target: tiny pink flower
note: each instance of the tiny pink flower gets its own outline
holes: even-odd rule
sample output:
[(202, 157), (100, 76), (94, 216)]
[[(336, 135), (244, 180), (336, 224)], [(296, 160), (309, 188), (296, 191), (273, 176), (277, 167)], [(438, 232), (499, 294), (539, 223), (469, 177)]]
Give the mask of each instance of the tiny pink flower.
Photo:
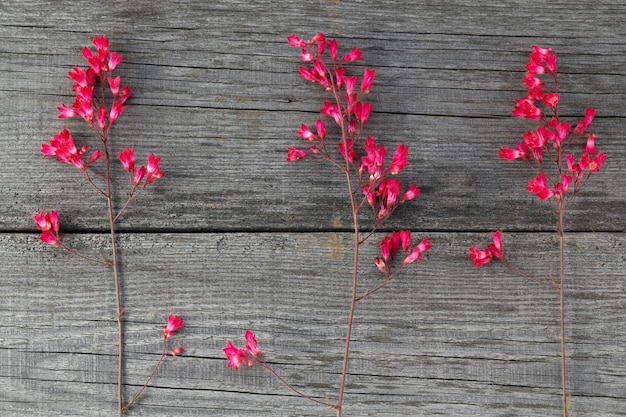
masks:
[(47, 213), (43, 210), (37, 215), (33, 216), (38, 230), (42, 231), (40, 239), (43, 243), (54, 246), (60, 245), (60, 242), (58, 234), (60, 225), (59, 226), (58, 211), (51, 211)]
[(373, 81), (375, 74), (375, 70), (370, 70), (366, 68), (364, 70), (364, 74), (362, 78), (360, 91), (362, 92), (360, 93), (366, 94), (370, 93), (370, 91), (373, 85)]
[(534, 99), (531, 97), (527, 97), (525, 98), (516, 100), (516, 106), (512, 112), (513, 116), (518, 117), (525, 118), (533, 120), (540, 120), (542, 116), (542, 111), (534, 105)]
[(99, 110), (97, 115), (98, 125), (100, 129), (104, 129), (106, 127), (107, 111), (105, 107), (104, 106), (100, 106)]
[(62, 106), (58, 108), (58, 109), (60, 113), (58, 117), (59, 118), (63, 119), (64, 118), (71, 118), (77, 116), (78, 114), (74, 108), (70, 107), (68, 107), (64, 104), (62, 104)]
[(420, 195), (421, 191), (421, 189), (420, 191), (414, 183), (403, 195), (400, 200), (400, 202), (403, 202), (411, 200), (416, 198)]
[(488, 250), (479, 250), (473, 246), (469, 248), (470, 253), (470, 257), (472, 260), (475, 267), (479, 268), (486, 264), (491, 262), (493, 259), (492, 253)]
[(122, 60), (122, 56), (120, 55), (116, 52), (112, 52), (108, 63), (107, 69), (109, 72), (114, 70), (117, 66)]
[(588, 128), (594, 118), (596, 114), (596, 110), (592, 108), (587, 108), (585, 111), (585, 115), (584, 119), (578, 122), (576, 127), (575, 128), (573, 133), (575, 134), (579, 134), (585, 132)]
[(554, 192), (549, 188), (547, 186), (547, 178), (543, 172), (538, 174), (536, 178), (528, 181), (528, 186), (526, 189), (529, 193), (534, 194), (541, 200), (545, 200), (553, 196)]
[(109, 77), (107, 79), (111, 92), (113, 95), (117, 95), (119, 91), (121, 79), (119, 75), (115, 78)]
[(146, 172), (147, 176), (146, 180), (146, 184), (150, 184), (156, 180), (164, 177), (164, 173), (160, 171), (159, 165), (161, 158), (153, 155), (155, 154), (148, 155), (148, 164)]
[(96, 150), (90, 155), (87, 161), (87, 164), (90, 164), (104, 157), (104, 154), (98, 150)]
[(299, 136), (305, 140), (309, 141), (313, 141), (317, 140), (317, 137), (311, 131), (306, 124), (301, 124), (301, 126), (300, 130), (296, 132), (298, 136)]
[(177, 347), (169, 352), (168, 354), (172, 356), (177, 356), (183, 353), (184, 351), (185, 350), (181, 347)]
[(286, 158), (287, 162), (292, 162), (300, 160), (308, 156), (307, 152), (303, 150), (296, 148), (288, 148), (288, 152)]
[(293, 34), (287, 37), (290, 46), (295, 47), (302, 48), (306, 46), (306, 42), (303, 41), (299, 38)]
[(402, 144), (397, 147), (396, 151), (393, 156), (391, 163), (388, 169), (389, 173), (393, 175), (400, 173), (403, 169), (409, 165), (407, 161), (408, 149), (405, 145)]
[(118, 158), (122, 164), (125, 170), (130, 173), (134, 169), (135, 165), (134, 147), (130, 148), (127, 148), (122, 151), (118, 153)]
[(502, 231), (497, 231), (492, 234), (493, 242), (493, 244), (488, 245), (488, 249), (494, 257), (498, 258), (499, 259), (503, 259), (504, 255), (502, 251), (501, 232)]
[(166, 326), (164, 326), (163, 330), (164, 334), (164, 338), (166, 339), (172, 336), (175, 332), (183, 327), (183, 319), (178, 316), (169, 315), (168, 318), (168, 322)]
[(403, 265), (409, 264), (418, 261), (422, 260), (422, 255), (425, 251), (429, 250), (432, 246), (428, 242), (428, 237), (419, 243), (404, 260)]
[(243, 364), (248, 364), (251, 368), (253, 363), (249, 356), (248, 352), (244, 349), (239, 349), (233, 346), (231, 342), (227, 341), (226, 347), (222, 350), (227, 357), (228, 361), (227, 367), (233, 367), (236, 371)]
[(122, 114), (125, 109), (125, 108), (119, 101), (115, 101), (111, 107), (110, 114), (109, 113), (110, 122), (113, 123), (117, 120), (118, 117)]
[(325, 123), (321, 120), (318, 119), (316, 122), (316, 128), (319, 138), (323, 141), (325, 140), (326, 136), (326, 130)]
[(357, 49), (355, 45), (351, 51), (351, 52), (342, 57), (341, 60), (343, 62), (353, 62), (362, 59), (362, 52)]
[(146, 174), (147, 169), (143, 166), (139, 167), (135, 167), (133, 175), (133, 182), (135, 187), (139, 185), (142, 181)]
[(256, 336), (252, 331), (247, 330), (245, 334), (246, 344), (246, 350), (255, 357), (260, 360), (264, 359), (263, 358), (263, 354), (259, 348), (256, 340)]

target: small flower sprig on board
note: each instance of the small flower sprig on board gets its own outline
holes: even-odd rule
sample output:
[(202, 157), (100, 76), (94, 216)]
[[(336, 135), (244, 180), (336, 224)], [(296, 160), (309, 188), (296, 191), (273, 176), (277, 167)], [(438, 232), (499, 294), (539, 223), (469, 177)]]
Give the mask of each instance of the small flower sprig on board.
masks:
[[(321, 32), (306, 42), (293, 35), (288, 37), (289, 44), (301, 51), (300, 59), (310, 66), (300, 68), (300, 75), (305, 79), (321, 86), (332, 95), (330, 101), (325, 101), (320, 112), (325, 118), (316, 120), (314, 130), (304, 123), (296, 133), (307, 143), (306, 148), (288, 148), (286, 160), (290, 162), (308, 159), (329, 164), (345, 176), (352, 213), (354, 236), (351, 303), (349, 310), (342, 366), (337, 398), (333, 402), (329, 397), (315, 398), (300, 392), (278, 375), (265, 360), (256, 342), (256, 335), (250, 331), (245, 333), (246, 349), (236, 348), (229, 340), (224, 352), (228, 359), (228, 366), (237, 369), (242, 365), (259, 366), (274, 375), (281, 382), (295, 393), (311, 401), (334, 409), (337, 417), (341, 416), (348, 366), (352, 330), (356, 304), (388, 285), (406, 265), (422, 259), (423, 255), (431, 247), (426, 238), (416, 245), (411, 244), (411, 232), (407, 230), (392, 233), (379, 243), (381, 255), (373, 261), (385, 278), (376, 286), (362, 291), (358, 285), (359, 249), (400, 205), (417, 197), (421, 192), (414, 183), (403, 191), (402, 182), (395, 177), (407, 166), (408, 147), (399, 144), (388, 166), (385, 161), (387, 148), (378, 144), (374, 138), (363, 133), (364, 127), (372, 112), (372, 105), (364, 100), (373, 86), (375, 71), (365, 68), (362, 77), (347, 75), (345, 64), (361, 60), (362, 52), (355, 47), (345, 55), (339, 56), (337, 40), (328, 40)], [(361, 237), (359, 214), (362, 208), (369, 206), (374, 214), (370, 232)], [(338, 131), (338, 136), (331, 140), (327, 134), (327, 120), (333, 125), (329, 130)]]
[[(563, 416), (567, 417), (570, 409), (570, 397), (567, 390), (565, 339), (565, 214), (582, 187), (592, 175), (600, 170), (606, 159), (604, 154), (596, 150), (595, 144), (597, 137), (589, 128), (596, 112), (593, 108), (587, 108), (583, 119), (573, 128), (559, 117), (558, 106), (560, 98), (558, 91), (557, 57), (553, 50), (534, 46), (526, 67), (527, 71), (523, 83), (529, 89), (526, 97), (518, 100), (512, 114), (517, 117), (533, 120), (541, 123), (537, 129), (523, 134), (523, 139), (514, 149), (505, 147), (501, 148), (499, 156), (507, 161), (522, 160), (534, 171), (535, 177), (529, 180), (526, 190), (541, 200), (548, 202), (557, 219), (556, 229), (559, 236), (559, 264), (560, 278), (559, 282), (537, 278), (512, 265), (507, 259), (503, 251), (501, 231), (493, 232), (493, 242), (484, 249), (470, 248), (470, 255), (475, 267), (481, 267), (494, 259), (498, 259), (515, 272), (535, 282), (557, 291), (560, 299), (561, 357), (561, 375)], [(549, 78), (545, 82), (540, 76)]]
[(118, 153), (118, 158), (129, 176), (129, 188), (126, 201), (121, 208), (116, 210), (113, 200), (112, 165), (113, 148), (110, 139), (110, 129), (113, 124), (125, 110), (124, 104), (132, 94), (130, 88), (121, 84), (120, 76), (115, 77), (111, 74), (122, 60), (122, 56), (115, 52), (110, 52), (108, 39), (104, 36), (93, 38), (96, 54), (87, 46), (81, 51), (89, 66), (85, 68), (74, 67), (69, 73), (69, 78), (75, 82), (72, 89), (76, 96), (74, 103), (70, 107), (63, 104), (58, 109), (62, 119), (80, 116), (93, 130), (100, 143), (98, 148), (85, 159), (85, 155), (88, 151), (88, 146), (77, 147), (72, 136), (68, 130), (64, 129), (49, 142), (42, 144), (41, 151), (45, 157), (55, 157), (58, 162), (70, 164), (77, 168), (85, 180), (106, 201), (111, 243), (111, 257), (98, 259), (80, 254), (61, 240), (59, 214), (55, 209), (47, 213), (44, 209), (34, 217), (37, 229), (41, 231), (40, 240), (46, 244), (60, 247), (71, 254), (92, 262), (112, 268), (115, 288), (118, 330), (118, 413), (120, 417), (139, 397), (164, 359), (168, 355), (176, 356), (184, 352), (181, 347), (168, 351), (166, 342), (173, 333), (182, 327), (182, 318), (170, 316), (164, 331), (163, 353), (144, 385), (128, 404), (124, 403), (123, 387), (124, 351), (123, 326), (123, 315), (125, 310), (122, 306), (119, 265), (115, 225), (127, 208), (148, 186), (158, 179), (163, 178), (164, 174), (159, 168), (160, 158), (149, 154), (146, 166), (137, 166), (135, 160), (134, 147), (124, 149)]

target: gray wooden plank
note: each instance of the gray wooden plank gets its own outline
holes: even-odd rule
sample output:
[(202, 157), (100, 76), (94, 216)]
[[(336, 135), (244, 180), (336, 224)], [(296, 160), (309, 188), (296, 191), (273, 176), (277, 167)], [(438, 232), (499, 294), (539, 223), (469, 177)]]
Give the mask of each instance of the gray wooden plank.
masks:
[[(324, 410), (295, 397), (267, 374), (255, 369), (228, 370), (221, 351), (227, 339), (241, 345), (245, 329), (254, 330), (268, 361), (297, 386), (316, 396), (322, 390), (332, 396), (336, 387), (349, 290), (350, 233), (297, 233), (135, 234), (120, 235), (127, 322), (127, 391), (141, 383), (161, 349), (161, 329), (168, 313), (183, 315), (187, 323), (171, 344), (185, 346), (186, 354), (166, 363), (141, 404), (130, 415), (162, 416), (171, 415), (255, 416), (264, 415), (329, 415)], [(476, 271), (467, 257), (467, 246), (487, 243), (489, 235), (472, 233), (428, 233), (433, 247), (424, 263), (415, 264), (379, 294), (358, 306), (345, 415), (421, 416), (462, 414), (488, 416), (514, 415), (539, 416), (558, 415), (560, 378), (558, 360), (558, 297), (549, 290), (511, 274), (504, 266), (495, 264)], [(85, 416), (110, 415), (115, 408), (115, 335), (113, 287), (109, 273), (38, 243), (34, 234), (4, 234), (0, 236), (0, 275), (5, 293), (0, 309), (0, 349), (5, 360), (0, 362), (0, 407), (5, 415)], [(570, 386), (573, 394), (573, 416), (626, 416), (624, 343), (625, 237), (623, 233), (570, 233), (568, 238), (567, 320)], [(557, 241), (552, 233), (506, 233), (503, 241), (510, 260), (534, 273), (555, 274)], [(363, 246), (363, 285), (373, 285), (379, 279), (371, 260), (377, 252), (375, 241)], [(106, 244), (106, 236), (89, 234), (67, 236), (76, 247), (87, 250)]]
[(505, 8), (498, 2), (384, 2), (306, 2), (281, 9), (275, 2), (150, 2), (111, 2), (97, 10), (69, 2), (10, 2), (0, 7), (0, 94), (0, 131), (0, 229), (10, 231), (34, 230), (30, 216), (44, 208), (61, 210), (66, 230), (105, 230), (105, 223), (97, 199), (68, 167), (41, 160), (39, 146), (66, 125), (82, 140), (90, 140), (80, 122), (56, 120), (56, 106), (71, 99), (67, 70), (81, 62), (80, 50), (97, 33), (106, 33), (125, 59), (120, 69), (135, 93), (115, 130), (117, 148), (135, 143), (139, 155), (161, 154), (166, 178), (130, 212), (123, 230), (282, 230), (299, 229), (340, 230), (351, 221), (339, 178), (313, 164), (289, 165), (284, 162), (285, 148), (299, 144), (295, 133), (301, 122), (312, 123), (325, 95), (297, 77), (297, 54), (284, 40), (292, 31), (307, 37), (320, 30), (337, 37), (344, 48), (356, 43), (365, 53), (364, 64), (378, 69), (373, 98), (375, 112), (370, 123), (371, 133), (391, 148), (402, 142), (410, 146), (410, 166), (404, 180), (417, 182), (425, 193), (402, 214), (404, 224), (434, 230), (488, 230), (498, 226), (519, 230), (552, 230), (553, 219), (546, 209), (523, 191), (529, 173), (519, 164), (507, 164), (497, 159), (499, 146), (513, 146), (531, 125), (509, 117), (514, 99), (524, 94), (520, 80), (531, 44), (554, 47), (561, 59), (563, 102), (560, 110), (574, 123), (587, 105), (599, 109), (595, 129), (600, 138), (597, 146), (610, 156), (602, 172), (587, 185), (567, 222), (571, 230), (624, 231), (626, 150), (622, 147), (625, 88), (624, 18), (626, 6), (606, 1), (590, 7), (584, 2), (511, 2)]

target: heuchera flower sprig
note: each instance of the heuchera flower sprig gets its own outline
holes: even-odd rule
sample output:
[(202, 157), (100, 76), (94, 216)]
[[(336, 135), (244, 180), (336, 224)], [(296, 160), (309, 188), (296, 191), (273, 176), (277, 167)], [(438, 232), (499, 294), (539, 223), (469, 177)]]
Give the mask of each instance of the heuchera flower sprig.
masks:
[(493, 232), (493, 242), (484, 249), (470, 248), (470, 255), (475, 267), (482, 267), (497, 258), (515, 272), (533, 281), (558, 291), (560, 299), (562, 408), (564, 417), (568, 415), (570, 405), (566, 382), (565, 321), (565, 259), (564, 255), (565, 241), (564, 236), (565, 228), (564, 224), (565, 214), (575, 197), (591, 176), (599, 171), (606, 160), (606, 156), (595, 148), (597, 137), (589, 128), (596, 114), (593, 108), (586, 108), (584, 118), (578, 121), (574, 128), (559, 117), (558, 106), (560, 99), (558, 88), (557, 55), (552, 49), (534, 46), (526, 67), (526, 74), (523, 82), (527, 89), (527, 96), (516, 101), (516, 105), (512, 112), (513, 116), (537, 121), (540, 125), (536, 130), (524, 133), (522, 141), (514, 148), (502, 147), (498, 155), (507, 161), (522, 160), (535, 172), (535, 177), (528, 181), (527, 191), (541, 200), (548, 202), (557, 218), (557, 231), (559, 235), (559, 261), (560, 279), (558, 283), (548, 279), (539, 279), (512, 265), (507, 259), (503, 251), (501, 231)]
[[(237, 369), (242, 365), (260, 366), (271, 373), (290, 389), (306, 399), (333, 408), (340, 417), (345, 388), (352, 327), (356, 304), (389, 284), (405, 266), (422, 259), (423, 255), (431, 247), (426, 238), (416, 245), (411, 245), (411, 232), (407, 230), (392, 233), (380, 242), (381, 256), (373, 261), (385, 278), (379, 285), (364, 291), (359, 297), (358, 278), (359, 248), (395, 211), (400, 205), (417, 197), (421, 192), (414, 183), (404, 190), (401, 181), (396, 177), (407, 165), (408, 148), (404, 145), (398, 145), (388, 165), (385, 160), (387, 148), (378, 144), (374, 138), (363, 133), (364, 127), (372, 112), (372, 105), (365, 100), (374, 84), (375, 70), (365, 68), (361, 77), (348, 74), (344, 65), (362, 59), (362, 52), (354, 46), (348, 54), (340, 55), (337, 40), (327, 40), (321, 32), (306, 42), (294, 35), (288, 37), (289, 44), (301, 51), (300, 58), (306, 65), (300, 67), (299, 74), (304, 79), (320, 85), (331, 94), (331, 100), (324, 102), (320, 112), (324, 117), (316, 121), (313, 129), (304, 123), (296, 133), (307, 144), (301, 148), (288, 148), (286, 160), (292, 162), (309, 159), (330, 164), (345, 176), (352, 212), (354, 231), (354, 258), (352, 276), (352, 295), (348, 318), (340, 383), (337, 399), (334, 403), (329, 398), (317, 399), (302, 393), (286, 382), (265, 362), (256, 342), (256, 335), (250, 331), (246, 331), (247, 349), (235, 348), (229, 340), (224, 352), (228, 359), (228, 366)], [(370, 206), (374, 216), (372, 228), (364, 237), (360, 237), (359, 212), (363, 206)], [(337, 139), (332, 139), (336, 130), (340, 132)]]
[(118, 333), (118, 412), (120, 417), (138, 399), (166, 355), (176, 356), (184, 351), (180, 347), (168, 352), (166, 348), (166, 341), (174, 332), (182, 327), (182, 318), (170, 316), (164, 331), (164, 345), (163, 352), (152, 373), (144, 385), (128, 404), (124, 404), (123, 387), (123, 314), (125, 310), (122, 306), (115, 226), (131, 202), (150, 184), (165, 175), (160, 169), (160, 158), (152, 154), (148, 156), (147, 167), (135, 165), (134, 147), (124, 149), (118, 153), (118, 159), (129, 175), (129, 187), (126, 201), (121, 208), (116, 211), (113, 202), (110, 131), (111, 127), (125, 110), (124, 105), (131, 95), (130, 87), (121, 84), (120, 76), (113, 77), (112, 73), (122, 60), (122, 56), (116, 52), (110, 52), (108, 39), (104, 36), (94, 37), (95, 54), (88, 46), (83, 49), (82, 53), (88, 64), (87, 68), (74, 67), (69, 73), (69, 77), (74, 83), (72, 89), (75, 94), (75, 101), (69, 106), (62, 104), (58, 109), (60, 119), (80, 117), (92, 128), (100, 142), (100, 146), (85, 158), (89, 149), (87, 144), (77, 147), (69, 130), (64, 128), (47, 143), (42, 144), (41, 151), (44, 157), (56, 157), (56, 161), (72, 165), (77, 168), (87, 182), (102, 196), (106, 199), (111, 241), (111, 259), (96, 259), (81, 254), (62, 242), (60, 235), (60, 224), (58, 211), (54, 210), (47, 212), (43, 210), (34, 217), (37, 229), (41, 231), (40, 240), (46, 244), (60, 247), (72, 254), (95, 263), (104, 265), (113, 269), (116, 298)]

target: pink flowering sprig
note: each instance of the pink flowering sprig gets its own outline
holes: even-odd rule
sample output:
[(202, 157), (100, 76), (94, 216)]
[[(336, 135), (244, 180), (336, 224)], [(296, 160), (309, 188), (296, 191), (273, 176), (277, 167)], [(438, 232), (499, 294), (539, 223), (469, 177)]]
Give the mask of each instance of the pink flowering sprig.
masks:
[[(52, 138), (51, 142), (42, 144), (41, 151), (44, 157), (55, 157), (57, 161), (72, 165), (77, 168), (84, 178), (106, 201), (111, 241), (111, 259), (98, 260), (81, 255), (62, 242), (60, 235), (59, 214), (55, 209), (47, 213), (43, 211), (34, 217), (37, 229), (41, 231), (40, 240), (46, 244), (59, 247), (74, 255), (112, 268), (116, 295), (118, 334), (118, 413), (121, 417), (138, 396), (133, 397), (130, 403), (124, 405), (123, 384), (124, 341), (123, 336), (123, 314), (127, 308), (122, 307), (122, 299), (115, 225), (127, 208), (148, 185), (163, 177), (164, 173), (160, 169), (160, 158), (151, 154), (148, 158), (147, 166), (136, 166), (135, 161), (134, 147), (126, 148), (117, 154), (119, 161), (129, 174), (130, 180), (126, 201), (119, 210), (114, 207), (112, 174), (113, 152), (110, 139), (111, 127), (125, 110), (125, 104), (131, 95), (130, 87), (121, 84), (121, 78), (112, 74), (122, 60), (122, 55), (109, 51), (109, 42), (105, 35), (93, 38), (94, 52), (88, 47), (83, 48), (82, 53), (87, 62), (87, 68), (74, 67), (68, 74), (73, 83), (72, 89), (75, 94), (74, 102), (69, 106), (62, 104), (58, 109), (60, 119), (72, 118), (80, 116), (92, 129), (99, 141), (98, 148), (90, 152), (88, 145), (77, 146), (68, 129), (64, 129)], [(176, 322), (169, 322), (166, 328), (170, 335), (178, 328)], [(165, 342), (169, 336), (165, 333), (164, 353), (158, 362), (155, 372), (166, 354)], [(174, 355), (182, 353), (182, 347), (166, 353)], [(152, 378), (152, 373), (143, 389)]]
[[(394, 212), (400, 205), (417, 197), (421, 193), (415, 184), (403, 189), (401, 181), (395, 177), (408, 165), (408, 148), (404, 145), (398, 145), (390, 160), (386, 162), (387, 148), (378, 144), (374, 138), (364, 133), (364, 127), (372, 112), (372, 105), (365, 100), (373, 85), (375, 70), (365, 68), (361, 77), (347, 74), (346, 64), (361, 60), (363, 53), (354, 46), (347, 54), (340, 55), (337, 40), (328, 40), (321, 32), (306, 42), (293, 35), (288, 37), (288, 44), (301, 50), (300, 59), (306, 64), (300, 67), (299, 74), (306, 80), (322, 86), (331, 96), (330, 100), (324, 102), (320, 112), (322, 117), (316, 121), (313, 128), (306, 124), (302, 124), (296, 134), (306, 143), (304, 148), (288, 148), (286, 160), (292, 162), (308, 159), (318, 162), (328, 163), (345, 176), (352, 212), (354, 231), (354, 251), (351, 300), (348, 317), (340, 382), (336, 401), (315, 399), (300, 392), (280, 377), (251, 347), (257, 348), (253, 333), (246, 333), (247, 349), (237, 349), (229, 340), (224, 351), (229, 361), (228, 366), (237, 369), (243, 364), (260, 366), (274, 375), (292, 391), (309, 400), (333, 408), (340, 417), (345, 390), (352, 329), (356, 304), (386, 286), (399, 273), (403, 266), (422, 259), (423, 253), (431, 248), (426, 238), (414, 247), (410, 246), (410, 231), (395, 232), (380, 244), (382, 256), (373, 261), (385, 278), (383, 282), (359, 296), (358, 279), (359, 249)], [(360, 233), (359, 212), (365, 206), (369, 206), (373, 212), (372, 229), (362, 238)], [(394, 267), (394, 260), (402, 248), (403, 260), (400, 266)]]
[(132, 396), (130, 401), (123, 406), (124, 410), (129, 409), (141, 396), (146, 387), (147, 387), (165, 358), (168, 356), (177, 356), (183, 353), (185, 351), (181, 346), (168, 351), (167, 344), (168, 339), (173, 336), (175, 332), (183, 328), (183, 319), (178, 316), (169, 315), (167, 324), (163, 328), (163, 349), (160, 357), (146, 381), (136, 394)]
[(514, 266), (506, 259), (502, 247), (500, 231), (493, 233), (493, 243), (483, 250), (471, 246), (470, 255), (475, 267), (479, 268), (489, 263), (494, 259), (498, 259), (516, 273), (557, 291), (560, 299), (562, 407), (564, 417), (568, 416), (570, 405), (566, 382), (565, 321), (565, 214), (582, 187), (594, 173), (599, 172), (606, 159), (606, 155), (596, 150), (597, 137), (589, 128), (597, 112), (592, 108), (586, 108), (584, 118), (578, 121), (574, 128), (559, 117), (558, 106), (560, 99), (558, 88), (557, 56), (552, 49), (534, 46), (526, 67), (526, 74), (523, 82), (527, 89), (527, 96), (516, 101), (516, 105), (512, 112), (513, 116), (532, 120), (540, 123), (538, 128), (523, 134), (523, 140), (514, 148), (501, 147), (499, 156), (507, 161), (522, 160), (534, 171), (534, 177), (528, 181), (527, 191), (541, 200), (548, 202), (557, 219), (557, 231), (559, 235), (559, 263), (560, 279), (558, 283), (536, 278)]
[(245, 348), (238, 348), (233, 345), (231, 341), (227, 341), (226, 346), (223, 351), (228, 360), (227, 367), (231, 367), (237, 370), (243, 365), (247, 365), (249, 367), (258, 366), (269, 372), (289, 389), (298, 395), (311, 401), (326, 406), (330, 406), (327, 402), (316, 399), (305, 394), (298, 390), (281, 377), (265, 360), (263, 353), (258, 347), (255, 334), (248, 329), (245, 333), (246, 344)]
[(311, 67), (300, 66), (300, 74), (302, 78), (320, 85), (327, 91), (331, 93), (332, 101), (325, 101), (320, 113), (341, 130), (341, 137), (328, 144), (326, 122), (322, 119), (318, 119), (315, 124), (315, 132), (303, 123), (297, 133), (307, 144), (306, 148), (288, 148), (287, 161), (292, 162), (307, 158), (331, 163), (350, 178), (350, 193), (362, 192), (362, 198), (357, 201), (357, 210), (366, 203), (372, 208), (376, 219), (374, 229), (383, 223), (395, 210), (401, 204), (419, 196), (420, 191), (414, 183), (404, 191), (400, 180), (394, 177), (407, 167), (408, 148), (404, 145), (399, 145), (394, 153), (390, 164), (385, 167), (386, 147), (378, 145), (373, 137), (363, 135), (363, 129), (372, 112), (372, 104), (365, 101), (373, 86), (375, 70), (365, 68), (362, 77), (347, 75), (344, 64), (361, 60), (362, 52), (355, 47), (348, 53), (340, 57), (338, 53), (338, 41), (328, 40), (320, 32), (309, 41), (304, 41), (293, 35), (288, 37), (289, 45), (301, 49), (300, 59)]

